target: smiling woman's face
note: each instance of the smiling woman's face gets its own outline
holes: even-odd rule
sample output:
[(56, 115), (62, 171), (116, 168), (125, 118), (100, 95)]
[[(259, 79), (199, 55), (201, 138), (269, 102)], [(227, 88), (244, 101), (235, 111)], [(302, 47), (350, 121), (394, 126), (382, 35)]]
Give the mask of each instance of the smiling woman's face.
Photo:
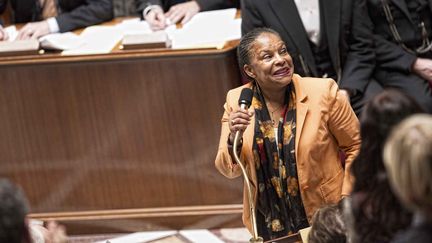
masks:
[(264, 32), (257, 37), (249, 50), (250, 56), (250, 64), (246, 64), (244, 67), (244, 71), (252, 78), (257, 81), (261, 88), (268, 90), (279, 90), (284, 87), (285, 87), (291, 82), (294, 70), (292, 59), (288, 52), (284, 42), (276, 35), (272, 33)]

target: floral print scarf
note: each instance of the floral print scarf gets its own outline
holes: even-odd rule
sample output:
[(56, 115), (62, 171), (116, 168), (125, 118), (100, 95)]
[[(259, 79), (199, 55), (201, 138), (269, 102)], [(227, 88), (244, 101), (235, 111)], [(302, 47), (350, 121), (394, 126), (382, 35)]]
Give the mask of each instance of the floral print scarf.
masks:
[(254, 93), (252, 104), (255, 110), (255, 124), (253, 148), (254, 160), (256, 168), (258, 185), (257, 216), (258, 234), (266, 240), (273, 239), (288, 235), (309, 226), (303, 205), (299, 189), (295, 155), (296, 108), (295, 107), (295, 91), (292, 83), (288, 86), (285, 98), (285, 107), (278, 125), (278, 134), (275, 134), (272, 121), (263, 96), (258, 85), (256, 83), (253, 88)]

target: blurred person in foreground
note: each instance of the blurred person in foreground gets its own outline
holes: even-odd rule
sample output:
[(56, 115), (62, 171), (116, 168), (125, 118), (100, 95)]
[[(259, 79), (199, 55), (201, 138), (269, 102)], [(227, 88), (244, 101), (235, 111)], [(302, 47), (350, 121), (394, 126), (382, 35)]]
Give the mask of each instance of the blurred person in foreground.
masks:
[[(113, 19), (113, 9), (112, 0), (10, 0), (13, 18), (11, 22), (15, 24), (22, 23), (26, 24), (19, 30), (17, 40), (36, 39), (51, 33), (66, 32), (85, 27), (98, 24)], [(0, 0), (0, 15), (5, 10), (9, 0)], [(0, 40), (6, 40), (8, 36), (4, 35), (4, 31), (0, 31)]]
[(404, 206), (414, 214), (411, 226), (403, 233), (396, 236), (392, 242), (401, 243), (410, 242), (421, 243), (432, 242), (432, 142), (432, 116), (424, 114), (417, 114), (406, 119), (394, 128), (385, 145), (384, 150), (384, 160), (392, 188)]
[(30, 223), (30, 220), (26, 217), (29, 211), (28, 203), (22, 190), (6, 179), (0, 178), (0, 242), (9, 243), (66, 243), (67, 239), (64, 227), (54, 222), (48, 222), (47, 226), (43, 227), (39, 225)]
[(343, 243), (347, 242), (347, 232), (346, 221), (344, 217), (342, 201), (338, 204), (328, 205), (321, 208), (316, 211), (312, 219), (313, 222), (308, 236), (308, 243)]
[(397, 232), (406, 228), (409, 224), (411, 220), (411, 213), (407, 210), (399, 203), (390, 186), (384, 164), (382, 155), (385, 142), (392, 128), (405, 118), (416, 113), (424, 112), (419, 105), (410, 97), (400, 91), (388, 89), (382, 92), (370, 100), (366, 105), (360, 118), (360, 131), (362, 142), (359, 154), (353, 163), (351, 168), (355, 181), (351, 198), (351, 205), (354, 222), (353, 228), (356, 233), (356, 242), (388, 242), (394, 237)]
[[(245, 164), (252, 187), (257, 210), (258, 233), (266, 240), (288, 235), (308, 226), (313, 213), (323, 205), (336, 203), (351, 192), (352, 181), (349, 168), (360, 147), (359, 124), (346, 96), (340, 93), (334, 79), (304, 78), (294, 73), (293, 62), (285, 44), (277, 32), (268, 28), (257, 28), (243, 36), (238, 47), (239, 65), (251, 81), (241, 87), (229, 91), (224, 108), (220, 142), (215, 164), (218, 170), (229, 179), (241, 176), (241, 170), (232, 157), (232, 145), (236, 131), (244, 131), (240, 156)], [(253, 89), (253, 100), (249, 110), (240, 109), (238, 103), (240, 93), (243, 88)], [(251, 231), (249, 207), (246, 190), (244, 190), (244, 205), (243, 222)], [(342, 164), (339, 154), (340, 149), (346, 153), (346, 164)]]

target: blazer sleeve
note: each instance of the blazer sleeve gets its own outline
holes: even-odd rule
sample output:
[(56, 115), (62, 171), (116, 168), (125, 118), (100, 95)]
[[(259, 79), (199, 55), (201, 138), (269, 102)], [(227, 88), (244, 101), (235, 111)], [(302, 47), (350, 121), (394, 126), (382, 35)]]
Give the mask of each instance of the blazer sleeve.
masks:
[(111, 20), (113, 17), (113, 6), (111, 0), (89, 0), (85, 2), (87, 3), (81, 5), (74, 9), (69, 12), (65, 12), (57, 16), (56, 19), (59, 26), (60, 32), (65, 32), (97, 24), (107, 21)]
[(258, 11), (255, 5), (254, 0), (244, 0), (241, 4), (241, 18), (242, 16), (241, 31), (242, 35), (244, 35), (253, 29), (259, 27), (264, 27), (264, 24), (262, 20), (263, 19), (259, 12)]
[(228, 178), (235, 178), (241, 175), (241, 169), (239, 165), (235, 164), (229, 152), (227, 143), (229, 134), (230, 134), (229, 126), (228, 121), (229, 123), (229, 115), (233, 108), (229, 105), (230, 101), (231, 92), (228, 92), (225, 105), (224, 103), (224, 112), (223, 116), (221, 120), (222, 125), (221, 128), (221, 134), (218, 151), (215, 162), (215, 165), (219, 172)]
[(351, 11), (352, 11), (351, 22), (351, 32), (348, 41), (349, 48), (343, 69), (341, 83), (341, 88), (351, 90), (355, 96), (358, 92), (363, 93), (365, 90), (372, 76), (375, 63), (375, 57), (373, 37), (373, 31), (372, 33), (373, 25), (368, 14), (366, 0), (354, 0)]
[(145, 8), (150, 5), (158, 5), (162, 7), (163, 9), (162, 1), (160, 0), (135, 0), (136, 10), (138, 14), (142, 17), (143, 17), (142, 14)]
[(383, 68), (394, 69), (399, 70), (407, 74), (411, 72), (411, 67), (417, 57), (413, 54), (407, 52), (400, 46), (395, 43), (385, 39), (384, 37), (379, 34), (374, 34), (374, 39), (376, 47), (376, 54), (378, 65)]
[(344, 151), (346, 155), (344, 173), (344, 179), (342, 187), (342, 196), (348, 196), (352, 190), (353, 180), (350, 168), (354, 159), (357, 155), (359, 151), (361, 142), (359, 128), (359, 122), (349, 103), (348, 99), (339, 92), (337, 84), (333, 81), (330, 86), (329, 104), (331, 105), (328, 124), (330, 131), (335, 138), (340, 149)]
[(221, 9), (235, 6), (228, 0), (195, 0), (198, 4), (200, 7), (200, 11), (204, 11)]

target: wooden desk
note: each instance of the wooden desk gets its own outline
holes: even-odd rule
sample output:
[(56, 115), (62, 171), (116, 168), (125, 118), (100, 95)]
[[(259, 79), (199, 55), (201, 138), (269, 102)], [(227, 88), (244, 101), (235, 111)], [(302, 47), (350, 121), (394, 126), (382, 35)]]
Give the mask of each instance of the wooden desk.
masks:
[(235, 42), (220, 50), (148, 51), (125, 51), (115, 50), (110, 54), (86, 56), (64, 57), (54, 53), (35, 56), (1, 58), (0, 66), (0, 176), (9, 178), (21, 185), (29, 199), (33, 213), (30, 217), (43, 219), (54, 218), (67, 225), (69, 234), (125, 232), (154, 229), (215, 228), (241, 226), (242, 179), (230, 180), (219, 174), (214, 166), (220, 132), (220, 124), (226, 92), (230, 89), (240, 85), (240, 81), (235, 52)]

